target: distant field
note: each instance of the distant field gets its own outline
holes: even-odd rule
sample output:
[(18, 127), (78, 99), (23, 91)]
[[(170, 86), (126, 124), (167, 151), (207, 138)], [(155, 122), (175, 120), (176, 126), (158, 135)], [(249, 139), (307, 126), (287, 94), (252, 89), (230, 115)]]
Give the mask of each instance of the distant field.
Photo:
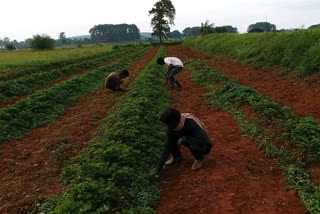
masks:
[(35, 51), (30, 49), (26, 50), (8, 51), (0, 51), (0, 71), (8, 70), (8, 69), (22, 66), (36, 64), (46, 62), (50, 62), (62, 59), (70, 58), (74, 58), (78, 57), (91, 55), (95, 53), (98, 53), (112, 50), (112, 45), (108, 45), (104, 44), (105, 45), (86, 45), (81, 48), (75, 47), (77, 46), (56, 48), (53, 50), (39, 51)]

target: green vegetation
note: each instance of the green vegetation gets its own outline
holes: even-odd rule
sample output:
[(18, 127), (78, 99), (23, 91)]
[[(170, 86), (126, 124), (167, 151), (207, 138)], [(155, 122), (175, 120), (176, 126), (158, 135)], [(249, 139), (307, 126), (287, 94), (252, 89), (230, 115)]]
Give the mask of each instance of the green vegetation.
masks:
[(112, 45), (101, 45), (103, 46), (95, 45), (87, 45), (82, 48), (72, 47), (71, 46), (67, 47), (57, 48), (53, 50), (38, 51), (30, 50), (31, 49), (25, 50), (18, 50), (13, 52), (11, 51), (0, 51), (0, 71), (21, 67), (29, 65), (33, 65), (43, 63), (49, 63), (56, 62), (62, 60), (70, 60), (82, 57), (87, 57), (99, 53), (107, 52), (112, 50)]
[[(164, 68), (156, 64), (157, 57), (161, 56), (165, 56), (165, 48), (161, 48), (155, 58), (139, 75), (131, 87), (129, 92), (123, 97), (104, 121), (96, 135), (91, 142), (90, 148), (83, 150), (79, 156), (75, 159), (75, 163), (64, 168), (63, 173), (63, 179), (68, 189), (60, 196), (52, 197), (55, 209), (50, 213), (113, 213), (136, 214), (149, 214), (154, 213), (153, 208), (159, 198), (159, 186), (158, 177), (151, 170), (158, 160), (163, 140), (165, 140), (165, 133), (162, 125), (159, 120), (158, 116), (161, 111), (169, 105), (169, 95), (163, 87), (163, 76)], [(43, 205), (44, 210), (50, 208), (50, 205)]]
[(32, 49), (37, 50), (49, 50), (53, 49), (55, 45), (55, 41), (50, 36), (44, 35), (36, 35), (31, 39), (30, 44)]
[(163, 43), (163, 39), (165, 39), (169, 38), (170, 34), (170, 25), (174, 25), (174, 21), (176, 12), (174, 7), (171, 1), (169, 0), (160, 0), (155, 3), (155, 4), (153, 8), (149, 11), (149, 15), (153, 16), (151, 20), (151, 26), (153, 27), (153, 31), (152, 36), (157, 36), (155, 37), (159, 38), (161, 44)]
[[(285, 177), (291, 188), (296, 189), (310, 212), (315, 214), (320, 212), (320, 188), (316, 186), (311, 182), (310, 177), (303, 168), (307, 166), (309, 161), (318, 161), (319, 153), (320, 131), (316, 122), (311, 118), (299, 118), (287, 107), (281, 107), (271, 99), (267, 97), (263, 97), (251, 88), (242, 86), (238, 84), (223, 73), (212, 70), (200, 60), (193, 60), (185, 63), (187, 68), (193, 71), (192, 79), (199, 84), (213, 87), (213, 91), (206, 94), (207, 99), (215, 106), (230, 113), (236, 120), (242, 133), (255, 141), (268, 157), (274, 158), (284, 171)], [(257, 117), (250, 120), (241, 108), (245, 106), (250, 106)], [(283, 135), (277, 136), (272, 129), (267, 129), (271, 125), (276, 129), (285, 129)], [(222, 83), (223, 87), (214, 87), (214, 83)], [(284, 144), (276, 145), (286, 140), (290, 144)], [(294, 147), (288, 154), (289, 147)]]
[(17, 48), (13, 45), (15, 44), (10, 43), (5, 46), (8, 50), (14, 50)]
[(253, 33), (247, 34), (213, 34), (202, 37), (192, 37), (185, 40), (183, 44), (190, 47), (208, 54), (217, 54), (226, 55), (240, 60), (245, 63), (257, 66), (267, 66), (280, 65), (288, 67), (296, 77), (303, 77), (320, 71), (320, 29), (316, 29), (312, 30), (303, 30), (292, 32)]
[(129, 42), (138, 41), (140, 38), (140, 32), (137, 26), (134, 24), (128, 25), (130, 24), (119, 24), (115, 25), (111, 24), (102, 24), (104, 25), (99, 24), (101, 25), (96, 25), (88, 31), (90, 32), (92, 41), (97, 43), (98, 42), (110, 43), (111, 42)]
[[(68, 65), (62, 68), (48, 71), (34, 72), (29, 75), (24, 76), (20, 78), (10, 81), (0, 81), (0, 102), (5, 102), (8, 98), (18, 96), (27, 95), (32, 93), (36, 90), (47, 85), (48, 84), (63, 78), (63, 74), (68, 74), (66, 75), (74, 74), (83, 70), (92, 69), (102, 64), (111, 60), (125, 55), (131, 52), (142, 48), (137, 46), (135, 48), (121, 49), (118, 51), (108, 52), (97, 58), (89, 60), (82, 60), (77, 63)], [(25, 74), (28, 72), (24, 72), (21, 74)], [(11, 71), (7, 76), (10, 75)]]
[(137, 58), (151, 48), (146, 48), (134, 54), (121, 59), (109, 65), (98, 68), (79, 76), (74, 77), (47, 89), (38, 91), (34, 93), (27, 98), (20, 101), (15, 104), (3, 109), (0, 109), (0, 141), (9, 140), (15, 137), (20, 136), (27, 130), (35, 128), (47, 123), (55, 121), (57, 117), (63, 114), (66, 106), (76, 103), (81, 97), (98, 90), (102, 87), (106, 75), (112, 72), (127, 69), (133, 60)]

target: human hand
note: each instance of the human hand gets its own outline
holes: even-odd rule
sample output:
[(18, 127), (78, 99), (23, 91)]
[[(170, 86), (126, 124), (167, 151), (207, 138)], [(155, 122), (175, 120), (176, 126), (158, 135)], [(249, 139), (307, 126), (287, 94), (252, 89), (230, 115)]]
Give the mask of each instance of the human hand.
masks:
[(179, 140), (178, 138), (177, 145), (178, 147), (182, 147), (181, 146), (183, 142), (181, 137)]

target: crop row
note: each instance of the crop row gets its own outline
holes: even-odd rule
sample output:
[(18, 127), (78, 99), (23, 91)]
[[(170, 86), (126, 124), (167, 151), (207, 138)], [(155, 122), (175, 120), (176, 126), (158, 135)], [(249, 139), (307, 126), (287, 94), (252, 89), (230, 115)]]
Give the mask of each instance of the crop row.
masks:
[[(192, 60), (186, 63), (186, 67), (193, 72), (192, 79), (199, 84), (209, 86), (219, 83), (224, 86), (213, 87), (213, 90), (206, 95), (207, 99), (215, 106), (232, 114), (237, 122), (242, 133), (253, 139), (264, 151), (267, 156), (274, 158), (284, 171), (285, 177), (291, 187), (297, 190), (308, 210), (312, 213), (320, 213), (320, 188), (314, 185), (305, 170), (306, 163), (304, 159), (306, 152), (311, 153), (313, 158), (318, 157), (319, 149), (315, 139), (319, 136), (318, 132), (319, 128), (312, 122), (309, 123), (313, 118), (298, 118), (287, 106), (282, 107), (270, 98), (262, 96), (253, 89), (239, 85), (233, 80), (223, 73), (211, 69), (200, 60)], [(250, 106), (254, 115), (258, 116), (252, 119), (241, 109), (246, 106)], [(289, 147), (296, 147), (293, 152), (289, 154), (285, 145)], [(285, 132), (279, 137), (275, 132), (276, 128)], [(275, 127), (269, 130), (267, 127), (271, 124)], [(287, 142), (278, 147), (279, 142)]]
[(213, 34), (203, 37), (192, 37), (185, 40), (183, 44), (209, 54), (223, 54), (240, 60), (245, 63), (259, 66), (272, 65), (280, 65), (285, 66), (291, 70), (296, 77), (303, 77), (320, 71), (320, 29), (314, 29), (312, 30), (303, 30), (291, 32), (276, 32), (240, 34)]
[[(63, 180), (67, 187), (66, 191), (61, 195), (52, 198), (53, 207), (48, 203), (41, 207), (43, 211), (53, 209), (52, 213), (114, 213), (118, 211), (125, 214), (149, 214), (154, 212), (153, 208), (159, 196), (159, 185), (157, 176), (151, 170), (160, 155), (161, 143), (165, 138), (164, 130), (159, 120), (158, 115), (163, 109), (169, 105), (169, 94), (164, 90), (163, 83), (163, 76), (164, 68), (156, 64), (155, 58), (139, 75), (131, 87), (129, 92), (123, 97), (104, 121), (99, 130), (91, 141), (91, 146), (83, 150), (79, 156), (75, 159), (75, 163), (64, 168), (63, 173)], [(165, 56), (165, 48), (161, 47), (156, 57)]]
[(14, 80), (8, 81), (0, 81), (0, 102), (5, 102), (8, 98), (18, 96), (29, 95), (34, 91), (49, 84), (62, 78), (64, 74), (71, 75), (69, 74), (74, 74), (80, 71), (94, 68), (103, 63), (122, 56), (134, 51), (138, 50), (137, 48), (133, 49), (125, 49), (125, 50), (109, 52), (102, 57), (86, 61), (83, 61), (79, 63), (68, 65), (60, 69), (47, 71), (43, 71), (24, 76), (20, 78)]
[(53, 122), (56, 118), (64, 113), (66, 106), (76, 103), (78, 99), (88, 94), (101, 89), (106, 75), (112, 72), (121, 70), (127, 68), (135, 58), (136, 59), (151, 48), (144, 48), (144, 49), (136, 53), (123, 58), (111, 64), (93, 70), (82, 75), (74, 77), (47, 89), (38, 91), (34, 93), (27, 98), (20, 101), (15, 104), (3, 109), (0, 109), (0, 141), (9, 140), (15, 137), (20, 136), (27, 130), (35, 128), (47, 123)]
[[(105, 52), (93, 54), (92, 54), (88, 56), (73, 58), (64, 59), (51, 62), (36, 64), (31, 67), (29, 66), (17, 69), (14, 70), (3, 74), (0, 73), (0, 80), (3, 81), (9, 80), (28, 75), (39, 72), (48, 71), (55, 69), (58, 69), (71, 64), (80, 63), (89, 60), (102, 57), (107, 56), (109, 55), (110, 51)], [(121, 49), (125, 49), (121, 47), (116, 49), (118, 50)]]

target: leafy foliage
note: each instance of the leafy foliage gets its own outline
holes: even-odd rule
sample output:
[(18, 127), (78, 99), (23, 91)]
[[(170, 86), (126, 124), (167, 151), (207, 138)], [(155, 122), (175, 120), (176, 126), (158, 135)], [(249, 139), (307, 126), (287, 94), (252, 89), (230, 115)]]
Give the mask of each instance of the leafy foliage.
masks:
[(121, 42), (136, 41), (140, 39), (140, 31), (136, 25), (134, 24), (130, 25), (126, 24), (120, 24), (116, 25), (110, 24), (106, 24), (102, 25), (96, 25), (92, 28), (90, 30), (91, 38), (93, 42), (106, 42), (104, 43), (111, 42)]
[(202, 38), (198, 38), (192, 37), (184, 40), (183, 44), (203, 52), (210, 54), (224, 54), (240, 60), (245, 63), (257, 66), (268, 65), (280, 65), (288, 67), (296, 77), (302, 77), (310, 75), (316, 72), (320, 72), (320, 29), (316, 29), (312, 30), (303, 30), (291, 32), (280, 32), (253, 34), (212, 34)]
[(16, 48), (14, 44), (10, 43), (5, 46), (7, 48), (5, 49), (11, 50), (15, 50)]
[(169, 0), (159, 0), (149, 12), (149, 15), (153, 15), (153, 16), (151, 20), (151, 26), (153, 26), (153, 31), (152, 35), (158, 37), (161, 44), (163, 39), (167, 39), (169, 37), (170, 33), (170, 25), (173, 25), (176, 12), (174, 7), (171, 1)]
[[(130, 90), (119, 102), (112, 112), (105, 120), (96, 135), (91, 142), (90, 148), (84, 149), (79, 156), (75, 159), (75, 163), (67, 167), (63, 171), (63, 180), (68, 185), (66, 191), (56, 199), (53, 199), (55, 206), (53, 213), (115, 213), (111, 210), (121, 210), (121, 213), (130, 214), (146, 214), (154, 213), (153, 208), (159, 196), (157, 176), (150, 170), (156, 162), (160, 153), (161, 143), (165, 138), (165, 133), (159, 120), (158, 115), (169, 103), (169, 98), (168, 94), (163, 87), (163, 76), (162, 72), (164, 68), (155, 64), (157, 60), (153, 60), (141, 73), (136, 79)], [(165, 55), (165, 49), (161, 48), (155, 58)]]
[(35, 35), (31, 40), (30, 45), (31, 43), (31, 48), (37, 50), (53, 49), (55, 44), (54, 40), (49, 36), (47, 35)]
[(298, 161), (294, 156), (287, 153), (284, 146), (279, 147), (274, 144), (269, 135), (264, 134), (264, 127), (257, 125), (257, 123), (249, 121), (241, 110), (241, 105), (247, 104), (251, 105), (256, 113), (261, 116), (270, 121), (278, 120), (283, 121), (285, 125), (289, 126), (289, 133), (291, 133), (291, 138), (296, 141), (297, 145), (303, 146), (310, 150), (314, 154), (315, 158), (320, 157), (319, 149), (320, 135), (320, 130), (316, 122), (311, 118), (299, 118), (287, 107), (281, 107), (271, 99), (267, 97), (263, 97), (252, 89), (239, 85), (218, 71), (211, 70), (211, 74), (209, 67), (199, 60), (192, 60), (184, 64), (193, 72), (193, 80), (200, 84), (209, 85), (207, 81), (215, 83), (219, 82), (223, 84), (223, 88), (213, 88), (212, 92), (205, 95), (213, 105), (232, 114), (237, 122), (242, 133), (251, 138), (262, 148), (267, 156), (274, 158), (284, 171), (285, 177), (291, 188), (296, 189), (310, 213), (315, 214), (320, 213), (320, 188), (312, 183), (309, 174), (304, 170), (305, 163)]
[(263, 31), (261, 32), (265, 32), (276, 31), (276, 27), (275, 25), (268, 22), (258, 22), (254, 24), (252, 24), (250, 25), (247, 30), (249, 32), (255, 32), (252, 30), (259, 29)]

